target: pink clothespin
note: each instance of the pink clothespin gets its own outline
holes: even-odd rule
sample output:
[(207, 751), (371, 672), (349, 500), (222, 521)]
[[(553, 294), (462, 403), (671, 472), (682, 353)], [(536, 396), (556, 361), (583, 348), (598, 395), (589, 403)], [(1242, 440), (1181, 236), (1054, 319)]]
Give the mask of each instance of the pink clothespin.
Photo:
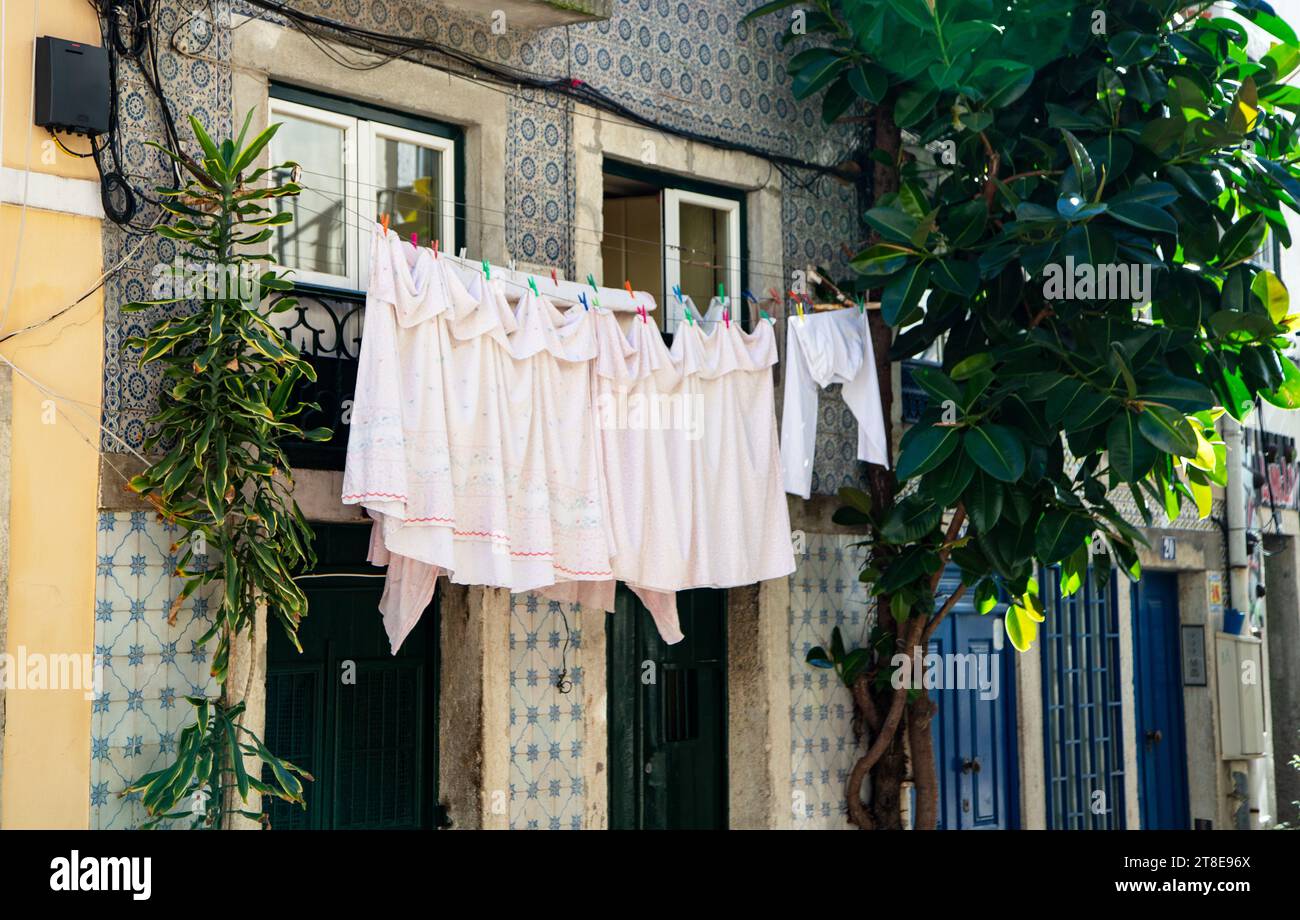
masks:
[(439, 250), (440, 240), (435, 239), (432, 244), (432, 249), (434, 254), (434, 258), (437, 259)]
[(724, 321), (726, 328), (730, 329), (730, 312), (729, 308), (724, 308), (723, 315)]
[(411, 236), (411, 243), (414, 248), (418, 248), (418, 233), (413, 232)]
[(637, 312), (642, 319), (643, 323), (648, 323), (648, 314), (647, 309), (643, 306), (637, 306)]

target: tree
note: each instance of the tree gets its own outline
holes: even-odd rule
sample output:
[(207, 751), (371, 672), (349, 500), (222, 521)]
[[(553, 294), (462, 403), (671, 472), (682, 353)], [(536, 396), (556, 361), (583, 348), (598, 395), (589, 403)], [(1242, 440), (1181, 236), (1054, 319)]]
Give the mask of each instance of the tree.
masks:
[[(791, 16), (787, 39), (813, 36), (788, 64), (796, 97), (820, 100), (824, 122), (836, 122), (861, 101), (871, 108), (874, 202), (864, 217), (870, 236), (852, 263), (864, 287), (879, 293), (883, 323), (896, 332), (888, 357), (901, 360), (943, 340), (943, 367), (916, 372), (930, 407), (900, 441), (895, 479), (873, 468), (868, 491), (846, 490), (838, 521), (863, 528), (871, 554), (861, 576), (878, 600), (877, 625), (864, 649), (813, 650), (811, 662), (839, 667), (870, 741), (847, 786), (850, 819), (860, 827), (897, 827), (905, 734), (918, 796), (917, 827), (935, 827), (938, 789), (929, 726), (934, 708), (924, 692), (893, 687), (892, 655), (922, 648), (964, 591), (972, 590), (981, 613), (1011, 597), (1004, 624), (1015, 649), (1029, 649), (1045, 616), (1035, 575), (1045, 566), (1059, 566), (1063, 593), (1074, 593), (1091, 572), (1106, 580), (1115, 566), (1136, 580), (1142, 533), (1116, 506), (1119, 494), (1130, 496), (1148, 526), (1155, 509), (1174, 519), (1185, 501), (1207, 516), (1214, 486), (1226, 486), (1225, 414), (1243, 421), (1258, 397), (1290, 410), (1300, 405), (1300, 370), (1285, 353), (1300, 322), (1279, 279), (1252, 261), (1270, 233), (1290, 244), (1283, 208), (1299, 209), (1300, 149), (1289, 117), (1300, 109), (1300, 90), (1282, 82), (1300, 63), (1300, 39), (1259, 0), (1232, 0), (1239, 19), (1165, 0), (1003, 0), (819, 0)], [(1249, 56), (1243, 18), (1275, 39), (1262, 58)], [(940, 574), (950, 561), (962, 570), (961, 588), (937, 601)], [(776, 0), (750, 15), (763, 16), (795, 6), (795, 0)], [(869, 774), (876, 794), (869, 806), (859, 792)]]

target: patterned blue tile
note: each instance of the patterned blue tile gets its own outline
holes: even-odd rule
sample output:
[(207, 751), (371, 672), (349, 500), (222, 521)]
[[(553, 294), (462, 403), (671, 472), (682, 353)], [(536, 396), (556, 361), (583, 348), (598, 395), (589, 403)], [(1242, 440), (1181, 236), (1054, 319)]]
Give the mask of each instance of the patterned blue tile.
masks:
[(119, 795), (128, 783), (163, 765), (173, 753), (179, 732), (193, 721), (193, 712), (184, 695), (215, 695), (219, 688), (208, 674), (208, 650), (190, 654), (193, 643), (211, 624), (208, 595), (196, 595), (180, 607), (174, 626), (167, 623), (167, 612), (181, 585), (165, 564), (177, 528), (157, 521), (152, 514), (140, 512), (101, 512), (98, 519), (95, 654), (102, 671), (102, 692), (92, 703), (91, 774), (91, 826), (95, 828), (134, 828), (146, 817), (139, 803)]
[(829, 646), (832, 629), (839, 625), (847, 648), (863, 644), (874, 620), (874, 604), (857, 576), (864, 561), (863, 548), (851, 546), (856, 537), (808, 534), (805, 552), (796, 558), (796, 571), (790, 576), (791, 694), (791, 779), (797, 829), (844, 829), (847, 825), (844, 791), (848, 776), (861, 750), (852, 726), (853, 710), (851, 695), (832, 671), (814, 668), (805, 663), (808, 650), (816, 646)]
[[(582, 693), (584, 674), (574, 663), (582, 640), (579, 606), (565, 605), (531, 594), (512, 596), (510, 630), (510, 736), (511, 746), (509, 826), (513, 829), (582, 829), (584, 809), (583, 760), (586, 753), (583, 724)], [(563, 694), (555, 684), (564, 672), (572, 686)], [(587, 618), (603, 614), (586, 613)]]

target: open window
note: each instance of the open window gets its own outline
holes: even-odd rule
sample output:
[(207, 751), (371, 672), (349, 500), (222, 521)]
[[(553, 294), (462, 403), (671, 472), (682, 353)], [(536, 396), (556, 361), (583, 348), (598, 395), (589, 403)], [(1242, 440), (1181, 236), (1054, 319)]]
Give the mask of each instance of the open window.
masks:
[(293, 223), (277, 228), (271, 251), (281, 268), (292, 270), (295, 282), (353, 291), (365, 289), (370, 225), (381, 213), (390, 214), (390, 226), (405, 237), (418, 233), (420, 240), (439, 240), (444, 251), (456, 248), (456, 151), (458, 132), (451, 128), (289, 88), (273, 87), (270, 103), (270, 121), (283, 124), (271, 143), (272, 163), (296, 162), (301, 168), (302, 195), (277, 201), (278, 207), (293, 213)]
[(677, 288), (696, 305), (696, 319), (703, 320), (712, 302), (723, 290), (726, 304), (738, 321), (743, 318), (744, 202), (743, 191), (700, 183), (607, 160), (604, 176), (604, 230), (602, 252), (605, 284), (615, 286), (630, 280), (634, 289), (648, 291), (656, 298), (660, 329), (669, 336), (684, 319), (684, 303), (674, 293)]

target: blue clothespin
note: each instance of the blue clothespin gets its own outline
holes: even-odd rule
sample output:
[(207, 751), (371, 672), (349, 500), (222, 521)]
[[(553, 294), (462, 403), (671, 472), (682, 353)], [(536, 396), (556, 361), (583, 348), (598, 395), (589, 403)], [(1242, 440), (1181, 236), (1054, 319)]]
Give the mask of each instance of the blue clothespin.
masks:
[(683, 302), (683, 296), (682, 291), (680, 285), (674, 285), (673, 292), (677, 300), (681, 303)]
[(579, 298), (581, 303), (585, 310), (589, 310), (587, 298), (585, 292), (579, 292)]
[(743, 292), (743, 297), (747, 300), (751, 302), (756, 304), (758, 303), (757, 299), (750, 290), (746, 289)]

